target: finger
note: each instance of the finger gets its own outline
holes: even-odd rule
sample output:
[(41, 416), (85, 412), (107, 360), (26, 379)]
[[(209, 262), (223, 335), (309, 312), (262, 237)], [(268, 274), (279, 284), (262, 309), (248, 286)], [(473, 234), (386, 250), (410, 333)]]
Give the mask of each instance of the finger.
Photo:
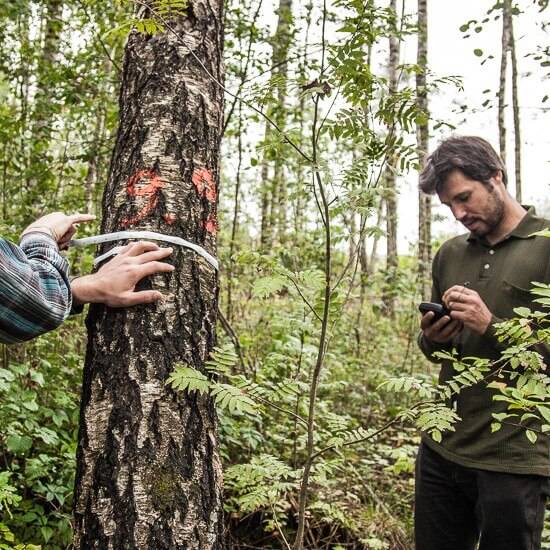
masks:
[(453, 312), (465, 311), (469, 309), (472, 305), (466, 302), (453, 302), (452, 307), (451, 306), (449, 307), (451, 315), (451, 318)]
[(61, 242), (69, 241), (76, 232), (76, 228), (74, 226), (70, 226), (68, 230), (61, 236), (60, 241)]
[(461, 332), (462, 328), (460, 324), (458, 326), (451, 331), (450, 332), (445, 334), (442, 338), (447, 342), (451, 341)]
[(442, 300), (445, 302), (451, 301), (455, 301), (461, 296), (469, 292), (467, 288), (463, 286), (459, 285), (454, 285), (446, 290), (443, 295)]
[(443, 339), (450, 339), (460, 332), (462, 323), (455, 320), (451, 320), (441, 331), (439, 336)]
[(67, 216), (71, 224), (75, 224), (92, 221), (96, 219), (96, 215), (87, 214), (83, 214), (78, 213)]
[(135, 257), (135, 261), (139, 264), (145, 264), (154, 261), (161, 260), (171, 255), (173, 250), (170, 246), (166, 248), (161, 248), (157, 250), (149, 252), (145, 252), (140, 255)]
[(160, 273), (165, 272), (165, 273), (174, 271), (175, 268), (172, 265), (162, 262), (153, 261), (146, 264), (141, 265), (138, 274), (139, 279), (148, 276), (152, 275), (156, 273)]
[(453, 286), (449, 288), (444, 292), (443, 296), (447, 296), (451, 293), (455, 291), (460, 291), (460, 289), (464, 288), (459, 285), (453, 285)]
[(471, 312), (469, 310), (465, 310), (463, 311), (455, 311), (451, 312), (451, 315), (453, 319), (461, 322), (464, 323), (471, 320), (472, 318)]
[(451, 320), (451, 318), (447, 315), (445, 315), (433, 323), (432, 327), (435, 331), (440, 332)]
[(159, 291), (151, 290), (141, 291), (128, 293), (117, 307), (129, 307), (138, 305), (143, 304), (147, 304), (156, 302), (162, 299), (163, 295)]
[(147, 241), (137, 241), (139, 242), (130, 243), (128, 250), (126, 251), (128, 256), (137, 256), (149, 251), (158, 250), (159, 246), (155, 243)]
[(425, 329), (431, 326), (435, 315), (433, 311), (429, 311), (422, 316), (421, 323), (421, 329)]

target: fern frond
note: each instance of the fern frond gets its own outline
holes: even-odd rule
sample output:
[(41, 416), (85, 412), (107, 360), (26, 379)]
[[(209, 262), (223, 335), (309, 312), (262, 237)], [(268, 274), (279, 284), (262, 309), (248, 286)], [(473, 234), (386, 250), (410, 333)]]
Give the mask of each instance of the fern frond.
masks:
[(206, 376), (196, 369), (180, 364), (178, 364), (168, 378), (166, 384), (177, 390), (185, 390), (189, 392), (196, 391), (202, 394), (207, 392), (210, 388), (210, 383)]
[(226, 384), (214, 383), (211, 388), (211, 394), (214, 398), (215, 396), (216, 404), (223, 409), (228, 409), (231, 414), (242, 413), (257, 414), (257, 405), (247, 394), (237, 387)]
[(427, 383), (420, 379), (413, 377), (398, 377), (394, 378), (390, 378), (378, 386), (378, 388), (384, 387), (388, 391), (398, 393), (413, 393), (422, 399), (429, 399), (433, 396), (434, 388), (431, 384)]
[(360, 427), (354, 430), (343, 432), (332, 438), (328, 442), (329, 446), (340, 447), (346, 445), (350, 445), (361, 442), (373, 434), (374, 432), (365, 429), (365, 428)]
[(275, 294), (281, 290), (286, 286), (286, 280), (282, 276), (276, 275), (261, 277), (254, 282), (253, 289), (253, 296), (259, 298), (265, 298), (274, 294)]
[(215, 374), (227, 376), (231, 375), (232, 368), (238, 363), (239, 359), (238, 355), (235, 352), (232, 344), (227, 344), (221, 347), (215, 347), (211, 353), (209, 359), (205, 364), (205, 368), (210, 372)]
[(268, 395), (268, 390), (258, 384), (253, 382), (242, 375), (239, 375), (232, 377), (235, 386), (240, 390), (248, 395), (253, 399), (260, 398), (265, 398), (266, 395)]

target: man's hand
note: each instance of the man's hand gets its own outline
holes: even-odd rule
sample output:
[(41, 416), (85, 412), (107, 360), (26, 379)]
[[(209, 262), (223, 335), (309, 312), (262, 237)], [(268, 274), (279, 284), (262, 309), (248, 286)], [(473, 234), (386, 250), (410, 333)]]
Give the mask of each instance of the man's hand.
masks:
[(492, 320), (492, 314), (477, 292), (460, 285), (455, 285), (447, 290), (443, 295), (442, 300), (448, 310), (449, 308), (451, 318), (461, 322), (467, 327), (478, 334), (483, 335), (486, 331)]
[(435, 314), (432, 310), (422, 316), (421, 325), (424, 338), (433, 343), (444, 344), (449, 343), (462, 330), (463, 326), (462, 322), (456, 320), (452, 320), (447, 314), (435, 322), (433, 322)]
[(118, 255), (101, 267), (96, 273), (78, 278), (72, 281), (71, 286), (74, 301), (78, 304), (91, 303), (103, 303), (110, 307), (125, 307), (156, 302), (164, 296), (158, 291), (150, 290), (135, 292), (135, 286), (144, 277), (158, 273), (165, 273), (174, 271), (174, 266), (160, 261), (172, 254), (172, 248), (161, 248), (152, 242), (137, 242), (124, 246)]
[(95, 216), (86, 214), (77, 214), (69, 215), (59, 212), (54, 212), (40, 218), (27, 227), (21, 235), (32, 232), (43, 232), (49, 234), (57, 243), (60, 249), (66, 248), (73, 235), (77, 232), (75, 225), (79, 223), (95, 220)]

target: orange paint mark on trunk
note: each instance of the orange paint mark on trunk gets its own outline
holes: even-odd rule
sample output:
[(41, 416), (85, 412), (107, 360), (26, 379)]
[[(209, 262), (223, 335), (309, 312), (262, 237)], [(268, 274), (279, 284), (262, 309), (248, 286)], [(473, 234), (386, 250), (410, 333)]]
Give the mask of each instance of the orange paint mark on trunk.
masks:
[(216, 215), (213, 211), (208, 217), (206, 221), (204, 226), (207, 232), (208, 232), (213, 235), (217, 234), (219, 228), (217, 220)]
[(210, 203), (215, 203), (217, 198), (217, 191), (214, 179), (210, 171), (205, 168), (196, 168), (192, 176), (192, 181), (199, 194), (200, 195), (207, 198)]
[[(159, 194), (164, 185), (159, 175), (152, 170), (140, 170), (133, 175), (128, 181), (127, 186), (127, 194), (130, 196), (141, 196), (150, 198), (143, 208), (134, 216), (129, 218), (125, 218), (122, 222), (122, 226), (134, 225), (151, 214), (156, 207), (158, 203)], [(149, 184), (139, 185), (143, 180), (149, 180)]]
[(211, 206), (211, 210), (204, 224), (204, 227), (209, 234), (216, 235), (218, 231), (217, 213), (216, 210), (217, 192), (216, 183), (212, 174), (207, 168), (196, 168), (193, 173), (192, 177), (192, 181), (199, 195), (200, 196), (207, 199)]

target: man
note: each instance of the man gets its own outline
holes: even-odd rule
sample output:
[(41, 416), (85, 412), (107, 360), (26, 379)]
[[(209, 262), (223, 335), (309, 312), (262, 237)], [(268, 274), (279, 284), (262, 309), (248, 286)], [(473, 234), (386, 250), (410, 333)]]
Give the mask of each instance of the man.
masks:
[[(445, 242), (434, 258), (432, 301), (444, 304), (451, 313), (436, 321), (432, 311), (422, 317), (419, 344), (425, 355), (434, 362), (433, 351), (455, 349), (461, 358), (473, 356), (497, 360), (503, 347), (495, 337), (494, 323), (516, 316), (512, 309), (522, 306), (540, 310), (529, 291), (532, 281), (550, 282), (550, 239), (532, 234), (549, 226), (550, 222), (536, 216), (533, 208), (525, 209), (507, 192), (505, 166), (490, 144), (478, 137), (452, 137), (442, 143), (428, 158), (420, 179), (420, 188), (427, 193), (437, 193), (441, 201), (470, 232)], [(539, 436), (535, 445), (527, 440), (524, 427), (505, 425), (495, 433), (491, 433), (492, 413), (506, 411), (506, 404), (491, 399), (498, 392), (481, 383), (465, 389), (453, 397), (452, 404), (461, 420), (455, 424), (455, 431), (446, 432), (439, 444), (423, 433), (416, 469), (416, 494), (415, 533), (417, 550), (473, 550), (479, 542), (479, 550), (523, 550), (539, 548), (550, 473), (550, 446), (547, 436)], [(457, 374), (449, 362), (442, 361), (440, 382), (444, 383)], [(550, 351), (547, 346), (537, 348), (548, 366), (550, 359)]]
[(22, 234), (19, 246), (0, 238), (0, 343), (13, 343), (27, 340), (55, 328), (65, 320), (73, 307), (88, 303), (103, 303), (111, 307), (125, 307), (159, 300), (162, 296), (160, 292), (152, 290), (134, 292), (135, 286), (142, 278), (155, 273), (170, 272), (175, 268), (161, 261), (172, 253), (172, 248), (159, 248), (156, 244), (145, 242), (129, 244), (112, 260), (100, 268), (96, 273), (75, 279), (69, 283), (67, 262), (59, 253), (59, 249), (67, 246), (76, 229), (75, 224), (93, 220), (94, 216), (79, 214), (68, 216), (61, 213), (53, 213), (39, 219), (28, 227)]

